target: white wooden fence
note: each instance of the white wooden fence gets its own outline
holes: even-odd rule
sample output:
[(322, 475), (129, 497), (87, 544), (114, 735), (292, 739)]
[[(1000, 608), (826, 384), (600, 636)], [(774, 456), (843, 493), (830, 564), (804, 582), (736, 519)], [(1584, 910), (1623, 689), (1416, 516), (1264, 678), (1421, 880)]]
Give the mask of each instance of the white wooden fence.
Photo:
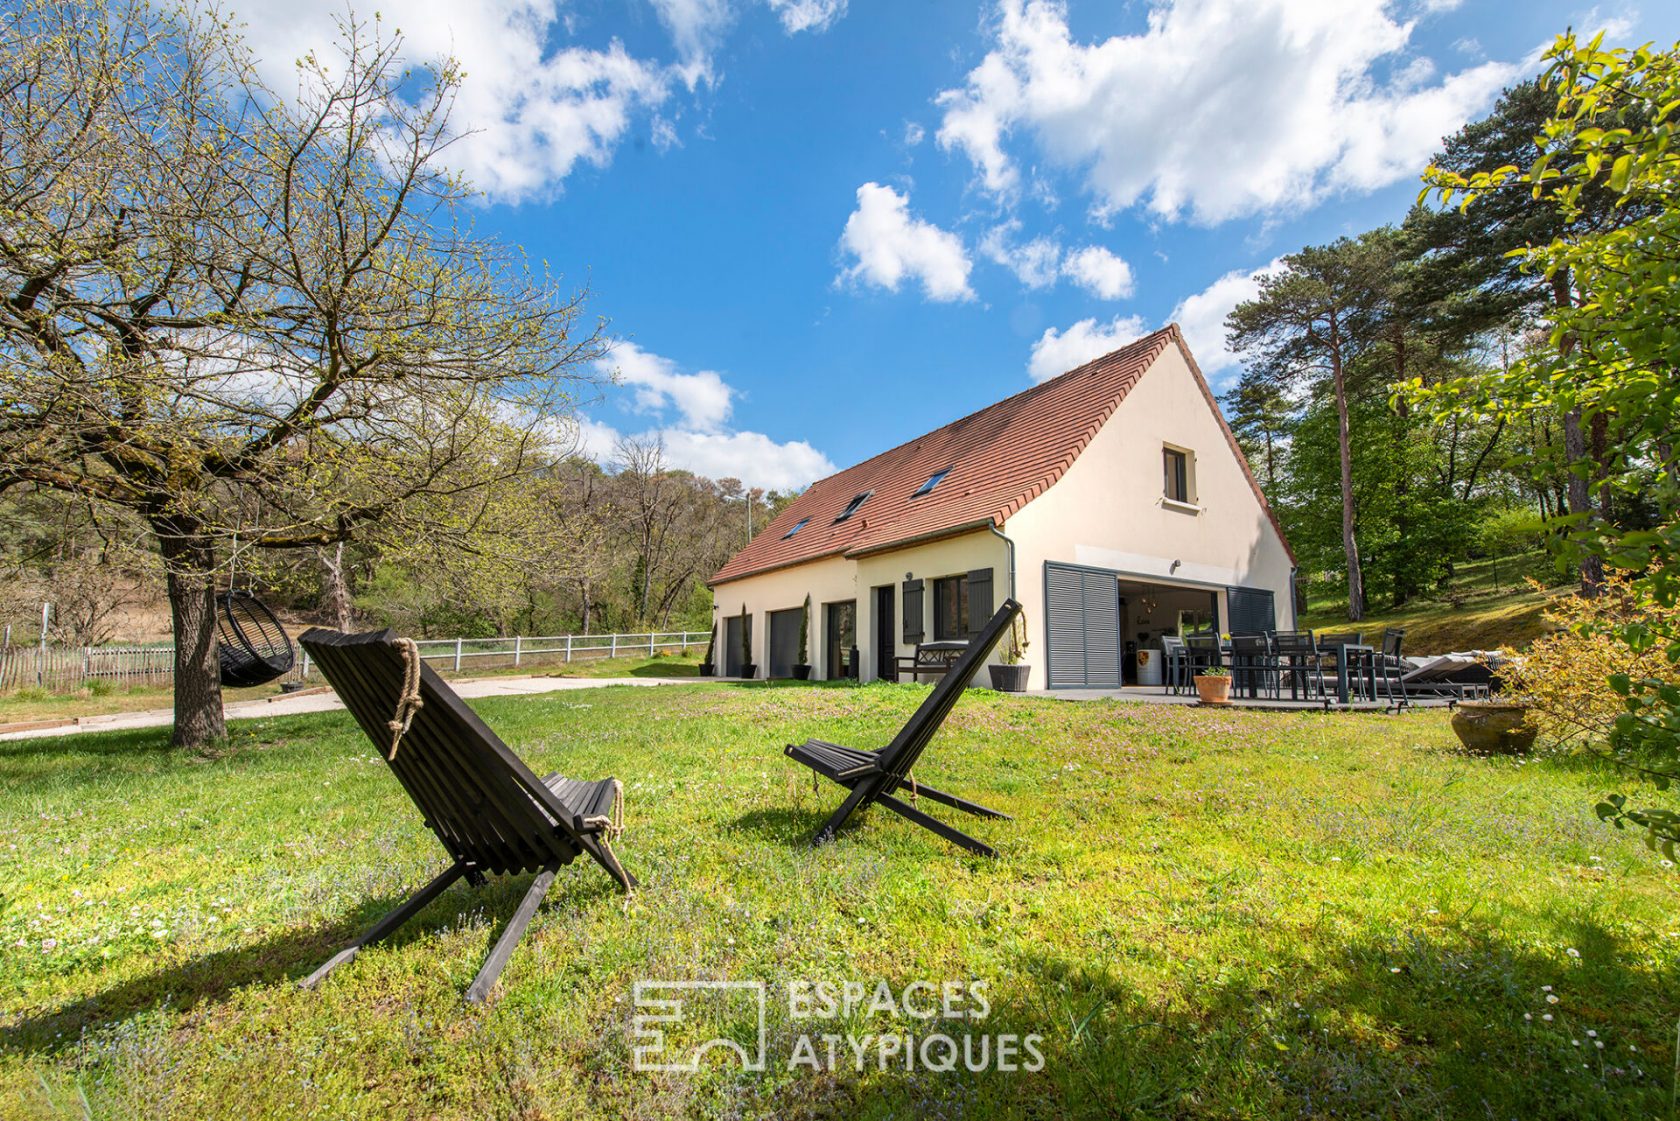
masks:
[[(685, 653), (697, 647), (703, 649), (709, 637), (708, 632), (658, 632), (637, 634), (530, 636), (417, 640), (423, 658), (436, 668), (454, 672), (525, 667), (611, 657), (651, 656), (660, 651)], [(56, 645), (0, 644), (0, 690), (33, 687), (60, 692), (77, 690), (99, 681), (117, 687), (172, 684), (174, 651), (171, 645), (74, 647)], [(311, 679), (312, 667), (300, 648), (297, 663), (281, 681), (302, 682)]]

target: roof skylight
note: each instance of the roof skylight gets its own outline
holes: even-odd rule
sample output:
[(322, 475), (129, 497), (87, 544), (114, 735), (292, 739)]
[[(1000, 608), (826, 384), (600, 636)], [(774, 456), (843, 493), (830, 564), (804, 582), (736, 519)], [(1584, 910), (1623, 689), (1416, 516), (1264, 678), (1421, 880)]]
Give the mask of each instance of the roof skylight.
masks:
[(920, 497), (926, 495), (935, 489), (940, 482), (947, 476), (951, 469), (947, 467), (932, 474), (920, 488), (914, 492), (913, 497)]
[(792, 537), (796, 534), (810, 521), (810, 517), (806, 517), (797, 522), (795, 525), (782, 535), (782, 539), (785, 540)]
[(854, 515), (857, 511), (871, 495), (873, 491), (866, 491), (855, 496), (840, 515), (835, 520), (836, 525), (847, 520)]

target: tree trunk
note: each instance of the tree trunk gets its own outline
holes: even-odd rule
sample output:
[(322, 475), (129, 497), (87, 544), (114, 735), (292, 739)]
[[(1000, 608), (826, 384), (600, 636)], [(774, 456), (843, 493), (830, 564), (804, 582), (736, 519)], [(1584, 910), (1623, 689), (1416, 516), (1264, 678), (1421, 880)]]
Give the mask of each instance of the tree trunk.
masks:
[(326, 603), (333, 616), (336, 629), (343, 632), (351, 631), (353, 623), (351, 597), (345, 573), (344, 546), (343, 541), (336, 543), (330, 552), (324, 548), (317, 550), (324, 576)]
[(171, 609), (174, 644), (174, 728), (171, 742), (178, 747), (200, 750), (211, 747), (226, 738), (220, 679), (214, 577), (214, 548), (209, 539), (167, 528), (157, 532), (167, 568), (167, 588)]
[(1330, 330), (1331, 356), (1335, 400), (1337, 411), (1342, 507), (1343, 542), (1347, 568), (1348, 592), (1348, 617), (1350, 621), (1362, 621), (1365, 613), (1365, 597), (1362, 572), (1355, 534), (1355, 509), (1351, 463), (1349, 408), (1337, 325), (1332, 321)]
[[(1590, 518), (1593, 510), (1588, 481), (1582, 473), (1582, 466), (1587, 457), (1581, 410), (1577, 408), (1566, 414), (1563, 421), (1563, 432), (1565, 456), (1570, 468), (1567, 477), (1567, 496), (1569, 513), (1582, 522)], [(1604, 578), (1602, 559), (1594, 552), (1584, 552), (1580, 562), (1580, 590), (1582, 595), (1593, 598), (1601, 590)], [(1579, 526), (1568, 535), (1576, 536)]]

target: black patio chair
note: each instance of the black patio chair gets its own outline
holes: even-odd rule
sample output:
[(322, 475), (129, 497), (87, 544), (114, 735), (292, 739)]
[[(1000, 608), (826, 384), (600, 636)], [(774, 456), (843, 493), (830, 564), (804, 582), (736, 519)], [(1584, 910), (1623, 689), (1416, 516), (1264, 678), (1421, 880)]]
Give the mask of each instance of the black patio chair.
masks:
[[(899, 815), (976, 854), (996, 857), (994, 848), (921, 811), (913, 803), (921, 796), (973, 815), (1010, 820), (1009, 815), (918, 783), (910, 772), (970, 680), (1021, 611), (1021, 605), (1012, 599), (1006, 600), (888, 745), (878, 750), (863, 750), (813, 739), (799, 745), (786, 745), (785, 756), (849, 789), (849, 795), (813, 837), (813, 846), (830, 842), (851, 815), (872, 803), (881, 804)], [(894, 796), (901, 789), (910, 790), (911, 804)]]
[(1263, 693), (1268, 696), (1277, 696), (1279, 665), (1273, 653), (1270, 640), (1263, 634), (1238, 634), (1232, 636), (1230, 655), (1231, 686), (1233, 694), (1257, 698)]
[[(1327, 681), (1335, 678), (1342, 647), (1362, 645), (1364, 641), (1363, 632), (1320, 632), (1317, 643), (1321, 658), (1321, 669)], [(1364, 678), (1357, 663), (1349, 662), (1348, 667), (1350, 691), (1356, 688), (1363, 689), (1362, 683)]]
[(1224, 665), (1223, 650), (1218, 632), (1211, 630), (1193, 632), (1185, 636), (1185, 643), (1189, 673), (1192, 677), (1209, 669)]
[(1189, 669), (1189, 655), (1183, 639), (1174, 635), (1163, 635), (1161, 640), (1163, 659), (1163, 681), (1164, 691), (1174, 694), (1178, 694), (1193, 686)]
[(561, 867), (586, 853), (628, 892), (637, 884), (613, 854), (609, 841), (622, 830), (622, 786), (615, 778), (592, 782), (552, 774), (539, 779), (420, 657), (411, 641), (396, 639), (390, 630), (352, 635), (316, 627), (298, 640), (373, 743), (453, 860), (449, 867), (300, 983), (312, 989), (336, 967), (354, 959), (363, 947), (389, 936), (459, 878), (481, 887), (488, 875), (537, 874), (466, 994), (467, 1001), (480, 1002), (488, 995)]
[(1393, 709), (1398, 709), (1410, 705), (1405, 676), (1411, 667), (1403, 660), (1402, 649), (1405, 633), (1404, 628), (1385, 628), (1381, 646), (1372, 653), (1370, 675)]
[(1274, 653), (1278, 663), (1280, 695), (1283, 680), (1288, 679), (1291, 698), (1308, 700), (1325, 695), (1322, 655), (1311, 630), (1303, 631), (1278, 631), (1273, 634)]

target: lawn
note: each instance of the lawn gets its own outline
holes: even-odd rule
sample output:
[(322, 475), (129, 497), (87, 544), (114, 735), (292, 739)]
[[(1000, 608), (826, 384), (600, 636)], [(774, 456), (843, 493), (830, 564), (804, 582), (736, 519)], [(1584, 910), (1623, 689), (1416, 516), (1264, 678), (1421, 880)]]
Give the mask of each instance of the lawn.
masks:
[[(459, 999), (526, 881), (453, 887), (398, 935), (304, 993), (290, 984), (446, 863), (383, 763), (342, 713), (235, 723), (229, 749), (212, 759), (169, 751), (162, 730), (0, 744), (0, 940), (0, 1100), (19, 1116), (303, 1118), (864, 1117), (1671, 1117), (1680, 982), (1680, 879), (1638, 841), (1598, 824), (1590, 805), (1615, 779), (1585, 762), (1473, 759), (1456, 752), (1444, 714), (1245, 713), (969, 693), (923, 759), (917, 777), (1014, 813), (1016, 821), (962, 820), (1002, 855), (976, 859), (877, 809), (821, 851), (805, 842), (839, 798), (779, 756), (789, 737), (881, 743), (927, 691), (913, 686), (621, 688), (482, 702), (479, 710), (536, 769), (626, 780), (629, 829), (618, 850), (644, 887), (627, 901), (587, 862), (564, 870), (487, 1006)], [(719, 1057), (693, 1075), (633, 1071), (635, 982), (690, 979), (768, 982), (768, 1069), (747, 1074)], [(914, 981), (982, 983), (989, 1015), (964, 1022), (858, 1008), (838, 1022), (795, 1019), (788, 985), (851, 979), (903, 993)], [(878, 1057), (878, 1036), (1040, 1035), (1041, 1069), (938, 1072)], [(788, 1067), (803, 1032), (868, 1038), (862, 1071), (843, 1042), (833, 1070)], [(715, 1022), (732, 1039), (743, 1030), (739, 1011)]]

